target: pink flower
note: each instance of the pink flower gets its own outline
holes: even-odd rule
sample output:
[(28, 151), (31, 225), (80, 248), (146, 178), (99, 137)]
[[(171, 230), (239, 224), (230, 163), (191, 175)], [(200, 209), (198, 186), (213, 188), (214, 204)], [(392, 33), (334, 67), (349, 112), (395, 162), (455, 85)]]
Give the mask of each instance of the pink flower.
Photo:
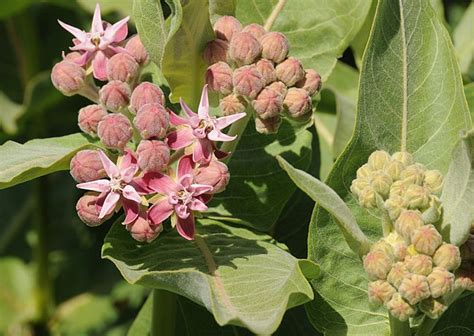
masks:
[(220, 131), (245, 116), (245, 112), (218, 118), (214, 117), (209, 114), (209, 107), (207, 85), (205, 85), (203, 89), (200, 103), (197, 114), (190, 109), (183, 100), (180, 100), (181, 107), (186, 114), (186, 119), (170, 112), (170, 122), (177, 127), (176, 131), (169, 134), (167, 138), (168, 144), (174, 150), (190, 146), (192, 146), (192, 157), (194, 162), (204, 164), (210, 162), (215, 148), (213, 141), (232, 141), (236, 138), (225, 134)]
[(100, 80), (106, 80), (107, 76), (106, 65), (109, 58), (117, 53), (124, 52), (129, 53), (123, 48), (117, 45), (127, 37), (128, 31), (127, 23), (129, 19), (128, 16), (112, 25), (106, 22), (101, 19), (100, 7), (97, 3), (94, 13), (91, 30), (89, 33), (62, 22), (58, 20), (59, 24), (66, 30), (72, 34), (75, 38), (73, 40), (74, 46), (70, 50), (83, 52), (82, 56), (74, 59), (74, 62), (82, 66), (92, 60), (92, 64), (94, 77)]
[(123, 224), (129, 224), (135, 220), (138, 216), (141, 198), (137, 190), (141, 190), (134, 181), (134, 176), (137, 172), (139, 168), (136, 159), (130, 151), (126, 152), (117, 165), (112, 162), (102, 151), (98, 151), (103, 166), (110, 180), (103, 179), (77, 184), (77, 188), (81, 189), (100, 192), (102, 196), (106, 196), (99, 214), (99, 219), (103, 218), (112, 212), (120, 201), (126, 214)]
[(183, 237), (188, 240), (194, 239), (195, 229), (193, 211), (203, 212), (207, 210), (206, 201), (208, 200), (208, 196), (204, 194), (212, 190), (212, 186), (199, 184), (194, 183), (193, 164), (190, 156), (183, 156), (178, 163), (177, 175), (173, 178), (167, 175), (159, 173), (148, 173), (143, 178), (146, 182), (149, 188), (164, 196), (148, 210), (148, 218), (152, 224), (157, 225), (165, 220), (172, 215), (172, 224), (177, 227), (178, 233)]

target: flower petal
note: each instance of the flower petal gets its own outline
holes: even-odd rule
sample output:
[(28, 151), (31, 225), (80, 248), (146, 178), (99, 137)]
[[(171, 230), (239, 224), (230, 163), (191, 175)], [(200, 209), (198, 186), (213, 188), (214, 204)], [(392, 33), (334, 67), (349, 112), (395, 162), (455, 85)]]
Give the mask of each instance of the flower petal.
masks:
[(163, 195), (168, 195), (176, 191), (177, 187), (177, 185), (175, 181), (168, 176), (160, 173), (155, 173), (152, 175), (150, 174), (148, 178), (148, 187)]
[(128, 28), (127, 23), (128, 22), (130, 17), (128, 16), (113, 24), (111, 27), (107, 27), (104, 35), (105, 39), (109, 40), (111, 42), (120, 42), (124, 40), (127, 36), (128, 32)]
[(213, 187), (209, 185), (201, 184), (192, 184), (190, 187), (190, 188), (193, 192), (194, 197), (195, 196), (198, 196), (205, 193), (209, 192), (213, 190)]
[(186, 155), (181, 158), (178, 163), (177, 172), (178, 179), (183, 176), (188, 174), (192, 175), (194, 167), (194, 163), (192, 159), (191, 155)]
[(208, 208), (205, 204), (205, 203), (196, 198), (194, 198), (189, 204), (189, 208), (194, 211), (205, 212)]
[(187, 175), (180, 176), (179, 181), (179, 183), (184, 189), (188, 189), (191, 185), (194, 179), (193, 175), (189, 174), (185, 174)]
[(236, 139), (236, 136), (230, 136), (225, 134), (221, 132), (216, 129), (214, 129), (210, 132), (209, 132), (207, 136), (209, 140), (216, 141), (224, 141), (222, 142), (232, 141)]
[(131, 223), (136, 220), (137, 216), (138, 218), (140, 206), (135, 202), (126, 199), (122, 199), (122, 203), (124, 210), (125, 214), (125, 218), (122, 224), (126, 225)]
[(169, 119), (171, 124), (175, 126), (184, 125), (189, 125), (189, 121), (186, 119), (179, 116), (178, 115), (171, 111), (169, 111)]
[(98, 154), (104, 168), (107, 174), (110, 178), (114, 177), (118, 177), (120, 173), (118, 168), (107, 156), (103, 151), (99, 150)]
[(178, 217), (184, 219), (189, 217), (191, 213), (187, 205), (182, 204), (178, 204), (174, 206), (174, 208), (175, 212)]
[(103, 81), (107, 79), (106, 71), (107, 59), (105, 55), (101, 50), (97, 51), (92, 61), (93, 70), (93, 74), (96, 79)]
[(216, 119), (214, 123), (216, 128), (220, 130), (224, 129), (225, 128), (238, 120), (246, 116), (246, 113), (238, 113), (232, 115), (221, 117)]
[(192, 215), (189, 216), (185, 219), (178, 217), (177, 216), (177, 221), (176, 225), (178, 233), (184, 238), (188, 240), (193, 240), (195, 235), (194, 215), (190, 214)]
[(187, 126), (183, 126), (174, 132), (170, 133), (167, 137), (167, 143), (170, 148), (175, 150), (178, 149), (186, 147), (192, 144), (195, 140), (196, 139), (191, 128)]
[(70, 33), (76, 38), (81, 41), (85, 41), (87, 38), (87, 33), (84, 31), (72, 26), (65, 23), (59, 20), (57, 20), (60, 25), (66, 30)]
[(99, 215), (99, 219), (105, 218), (104, 217), (108, 214), (109, 214), (116, 205), (120, 198), (120, 194), (115, 192), (110, 192), (105, 199), (104, 203), (102, 207)]
[(94, 13), (91, 27), (91, 31), (93, 34), (96, 33), (100, 33), (104, 31), (103, 26), (101, 15), (101, 12), (99, 3), (97, 3), (95, 9)]
[(210, 119), (209, 112), (209, 107), (208, 94), (207, 83), (203, 88), (200, 102), (198, 110), (198, 115), (200, 119), (206, 119), (204, 120)]
[(76, 185), (76, 187), (80, 189), (93, 191), (102, 192), (109, 192), (110, 190), (110, 181), (105, 179), (102, 179), (98, 180), (82, 183)]
[(197, 163), (204, 164), (210, 162), (212, 155), (212, 145), (210, 140), (206, 138), (207, 139), (199, 139), (195, 142), (194, 146), (193, 155), (193, 161)]
[(157, 225), (161, 223), (169, 217), (172, 213), (174, 209), (172, 205), (168, 202), (167, 198), (163, 198), (163, 199), (154, 204), (148, 211), (148, 217), (149, 219), (152, 224)]
[(189, 107), (184, 101), (181, 97), (180, 100), (180, 104), (185, 113), (191, 118), (194, 117), (198, 117), (198, 115), (192, 111)]
[(137, 203), (141, 203), (141, 197), (133, 187), (129, 185), (128, 185), (124, 187), (122, 191), (122, 195), (127, 199), (133, 201)]

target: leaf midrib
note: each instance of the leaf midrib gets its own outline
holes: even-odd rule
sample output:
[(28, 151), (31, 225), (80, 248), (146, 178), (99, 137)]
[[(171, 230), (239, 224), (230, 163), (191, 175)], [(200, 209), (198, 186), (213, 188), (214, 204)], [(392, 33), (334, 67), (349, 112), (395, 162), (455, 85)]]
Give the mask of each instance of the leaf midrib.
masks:
[(402, 113), (401, 138), (401, 150), (402, 152), (406, 151), (407, 147), (408, 106), (408, 73), (406, 36), (404, 15), (403, 6), (402, 0), (399, 0), (400, 16), (400, 27), (402, 50)]

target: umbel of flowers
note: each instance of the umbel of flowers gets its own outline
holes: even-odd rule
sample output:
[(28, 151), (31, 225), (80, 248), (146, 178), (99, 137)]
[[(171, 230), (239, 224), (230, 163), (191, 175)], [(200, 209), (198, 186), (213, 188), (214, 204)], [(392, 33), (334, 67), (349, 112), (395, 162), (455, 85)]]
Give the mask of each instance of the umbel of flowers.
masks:
[(228, 115), (244, 112), (249, 104), (255, 112), (255, 118), (256, 130), (261, 133), (277, 133), (283, 115), (293, 119), (306, 120), (311, 117), (312, 105), (311, 96), (320, 91), (321, 81), (320, 75), (312, 69), (304, 69), (301, 63), (297, 58), (289, 56), (290, 47), (286, 36), (279, 32), (267, 32), (264, 27), (257, 24), (251, 24), (243, 27), (237, 19), (231, 16), (223, 16), (215, 22), (214, 27), (216, 38), (208, 43), (204, 51), (204, 58), (209, 65), (206, 75), (206, 81), (210, 89), (216, 92), (221, 96), (219, 106), (224, 115)]
[(228, 154), (218, 150), (216, 142), (233, 141), (234, 137), (227, 136), (222, 130), (246, 114), (238, 113), (218, 118), (210, 116), (207, 87), (203, 89), (197, 114), (181, 100), (184, 117), (179, 116), (165, 107), (166, 103), (165, 96), (159, 87), (149, 82), (141, 82), (140, 73), (150, 59), (138, 36), (127, 37), (127, 17), (114, 24), (103, 21), (97, 4), (90, 31), (86, 32), (61, 22), (61, 26), (74, 35), (72, 51), (63, 55), (63, 60), (54, 66), (51, 77), (56, 88), (66, 95), (80, 94), (90, 99), (94, 103), (84, 107), (78, 112), (78, 125), (83, 132), (99, 139), (104, 150), (89, 149), (80, 151), (71, 160), (70, 171), (73, 178), (78, 182), (77, 187), (88, 191), (78, 201), (76, 207), (78, 215), (88, 226), (98, 226), (123, 208), (125, 214), (123, 225), (137, 241), (149, 242), (156, 238), (163, 229), (163, 222), (171, 217), (171, 224), (185, 239), (193, 239), (195, 234), (194, 214), (208, 210), (206, 204), (215, 194), (224, 190), (229, 180), (229, 173), (226, 165), (220, 160)]
[(384, 305), (394, 317), (404, 321), (415, 315), (418, 309), (431, 318), (437, 318), (446, 310), (450, 300), (450, 294), (458, 290), (474, 290), (474, 285), (471, 279), (460, 272), (461, 258), (459, 247), (444, 241), (437, 228), (442, 215), (442, 205), (438, 196), (443, 186), (443, 176), (439, 171), (426, 169), (422, 164), (415, 163), (411, 155), (405, 152), (398, 152), (391, 155), (384, 151), (375, 151), (370, 156), (367, 163), (358, 169), (356, 179), (352, 181), (351, 190), (362, 208), (377, 209), (382, 215), (384, 223), (384, 237), (372, 245), (370, 252), (364, 256), (363, 264), (369, 279), (368, 291), (369, 301), (375, 304)]

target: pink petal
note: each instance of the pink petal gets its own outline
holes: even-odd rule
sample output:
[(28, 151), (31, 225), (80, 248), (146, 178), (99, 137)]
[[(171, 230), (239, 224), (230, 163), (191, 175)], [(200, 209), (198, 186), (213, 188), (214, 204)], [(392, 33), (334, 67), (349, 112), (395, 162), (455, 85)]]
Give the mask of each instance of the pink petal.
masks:
[(122, 195), (127, 199), (133, 201), (137, 203), (141, 203), (141, 197), (133, 187), (129, 185), (128, 185), (124, 187), (122, 191)]
[(73, 62), (80, 66), (84, 66), (89, 60), (91, 56), (91, 53), (89, 52), (84, 52), (81, 56), (74, 59)]
[(67, 24), (59, 20), (57, 20), (60, 25), (66, 30), (79, 40), (81, 41), (85, 41), (87, 38), (87, 33), (84, 31)]
[(194, 163), (192, 159), (191, 155), (188, 155), (184, 156), (179, 160), (177, 169), (178, 175), (177, 173), (178, 178), (185, 175), (190, 174), (192, 175), (194, 167)]
[(129, 15), (106, 29), (104, 36), (108, 39), (109, 39), (113, 42), (120, 42), (124, 40), (127, 36), (128, 32), (128, 28), (127, 23), (129, 20)]
[(95, 9), (92, 22), (91, 31), (93, 34), (96, 33), (100, 33), (104, 31), (103, 26), (101, 15), (100, 7), (99, 3), (97, 3)]
[(102, 51), (99, 50), (95, 55), (92, 61), (93, 71), (93, 76), (99, 80), (103, 81), (107, 79), (106, 71), (107, 59), (105, 55)]
[(139, 214), (139, 206), (140, 205), (135, 202), (126, 199), (122, 199), (122, 203), (124, 210), (125, 214), (125, 218), (123, 223), (122, 224), (126, 225), (131, 223), (131, 222), (135, 221)]
[(212, 199), (213, 195), (211, 194), (203, 194), (196, 197), (196, 198), (200, 200), (206, 204)]
[(223, 159), (227, 157), (228, 157), (229, 153), (227, 152), (222, 151), (218, 149), (215, 149), (214, 152), (215, 157), (219, 160)]
[(194, 179), (193, 175), (189, 174), (188, 174), (181, 176), (179, 179), (179, 184), (185, 188), (183, 189), (188, 189), (188, 187), (190, 187)]
[(208, 119), (210, 118), (209, 113), (209, 107), (208, 94), (207, 83), (203, 88), (200, 102), (198, 110), (198, 115), (200, 119)]
[(187, 206), (182, 204), (177, 204), (179, 205), (175, 205), (174, 209), (177, 216), (180, 218), (184, 219), (189, 217), (191, 213)]
[(104, 218), (107, 214), (111, 212), (113, 208), (115, 208), (116, 205), (120, 198), (120, 194), (115, 192), (110, 192), (105, 199), (104, 203), (102, 207), (99, 215), (99, 219), (100, 219)]
[(220, 130), (224, 129), (225, 128), (238, 120), (246, 116), (246, 113), (238, 113), (232, 115), (221, 117), (216, 119), (214, 123), (216, 128)]
[(178, 186), (177, 185), (175, 181), (168, 176), (160, 173), (155, 173), (148, 181), (148, 187), (151, 188), (157, 192), (164, 195), (168, 195), (176, 191)]
[(119, 170), (123, 170), (128, 168), (133, 165), (136, 165), (137, 163), (137, 159), (134, 153), (129, 149), (125, 149), (125, 154), (122, 158), (118, 166)]
[(184, 101), (181, 97), (180, 99), (180, 104), (185, 113), (187, 114), (189, 118), (196, 117), (198, 117), (198, 115), (192, 111), (189, 107)]
[(211, 141), (207, 139), (197, 139), (199, 140), (195, 142), (193, 153), (193, 161), (197, 163), (204, 164), (210, 162), (212, 155), (212, 148)]
[(157, 225), (161, 223), (169, 217), (172, 213), (174, 209), (172, 205), (168, 202), (167, 198), (164, 198), (153, 205), (148, 211), (148, 217), (149, 219), (152, 224)]
[(177, 115), (174, 112), (170, 111), (169, 110), (170, 115), (169, 116), (170, 123), (175, 126), (182, 125), (189, 125), (189, 124), (188, 120)]
[(94, 181), (77, 184), (76, 187), (80, 189), (93, 191), (102, 192), (109, 192), (110, 190), (110, 180), (101, 179), (100, 180), (96, 180)]
[(149, 187), (149, 182), (152, 178), (156, 177), (157, 173), (147, 173), (141, 177), (134, 178), (130, 183), (130, 184), (139, 194), (146, 195), (151, 194), (156, 192)]
[(192, 144), (196, 138), (195, 137), (191, 128), (186, 126), (183, 126), (174, 132), (170, 133), (167, 137), (167, 143), (170, 148), (175, 150), (178, 149), (186, 147)]
[(184, 238), (188, 240), (192, 240), (194, 239), (195, 231), (194, 216), (192, 214), (185, 219), (178, 217), (177, 216), (177, 221), (176, 225), (178, 233)]
[(209, 132), (207, 136), (209, 140), (216, 141), (221, 141), (225, 142), (227, 141), (231, 141), (235, 140), (236, 136), (230, 136), (223, 133), (215, 129), (214, 129), (210, 132)]
[(204, 212), (209, 208), (203, 202), (198, 199), (194, 198), (189, 204), (189, 208), (194, 211)]
[(110, 178), (117, 177), (118, 177), (120, 173), (118, 167), (107, 157), (103, 151), (99, 150), (98, 154), (104, 168), (107, 174)]
[(208, 185), (200, 184), (192, 184), (190, 187), (190, 188), (193, 192), (194, 197), (195, 196), (198, 196), (205, 193), (209, 192), (213, 190), (213, 187)]
[(118, 53), (125, 53), (130, 55), (130, 52), (126, 49), (122, 47), (118, 46), (115, 46), (109, 45), (107, 50), (111, 50), (112, 52), (111, 51), (112, 56)]

